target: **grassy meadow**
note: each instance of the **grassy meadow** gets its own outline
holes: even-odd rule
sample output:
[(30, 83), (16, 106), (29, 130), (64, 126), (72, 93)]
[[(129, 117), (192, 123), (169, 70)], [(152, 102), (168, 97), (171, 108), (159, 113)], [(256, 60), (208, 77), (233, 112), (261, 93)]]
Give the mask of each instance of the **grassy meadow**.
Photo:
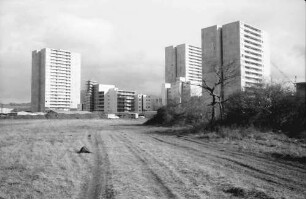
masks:
[(86, 144), (87, 140), (87, 134), (91, 131), (97, 130), (100, 126), (90, 126), (96, 120), (2, 120), (0, 123), (0, 198), (72, 198), (77, 198), (85, 179), (91, 177), (89, 174), (92, 164), (92, 159), (91, 154), (78, 154), (76, 151)]

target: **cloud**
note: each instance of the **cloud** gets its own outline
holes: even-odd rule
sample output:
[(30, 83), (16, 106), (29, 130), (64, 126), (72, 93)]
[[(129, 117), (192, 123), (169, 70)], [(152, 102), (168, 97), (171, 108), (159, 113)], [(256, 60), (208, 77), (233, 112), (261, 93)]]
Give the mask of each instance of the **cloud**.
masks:
[[(150, 1), (136, 0), (116, 0), (112, 1), (106, 0), (51, 0), (1, 0), (0, 6), (0, 101), (30, 101), (31, 71), (31, 51), (48, 47), (65, 49), (81, 53), (82, 57), (82, 86), (87, 79), (95, 79), (101, 83), (114, 84), (120, 88), (135, 90), (144, 93), (159, 94), (164, 75), (164, 47), (170, 45), (177, 45), (185, 42), (200, 46), (201, 38), (201, 28), (217, 24), (222, 24), (238, 20), (257, 26), (267, 31), (270, 35), (271, 61), (292, 79), (297, 74), (299, 79), (304, 80), (305, 76), (304, 68), (305, 64), (305, 41), (304, 2), (297, 0), (260, 0), (256, 1), (250, 0), (213, 0), (154, 0)], [(277, 69), (272, 68), (272, 74), (277, 78), (284, 78)]]
[[(19, 12), (6, 12), (1, 9), (0, 27), (1, 31), (0, 36), (0, 74), (1, 72), (0, 88), (1, 98), (7, 98), (12, 99), (12, 94), (14, 94), (17, 101), (30, 101), (31, 61), (31, 51), (38, 49), (38, 50), (46, 47), (55, 48), (67, 49), (72, 51), (81, 53), (83, 57), (89, 57), (92, 61), (95, 57), (90, 54), (96, 54), (100, 51), (101, 47), (113, 39), (113, 25), (108, 21), (102, 18), (88, 17), (83, 17), (69, 13), (64, 13), (52, 8), (48, 9), (46, 5), (39, 3), (38, 7), (28, 5), (13, 1), (15, 8), (13, 9)], [(8, 10), (12, 10), (10, 2), (6, 4)], [(8, 84), (12, 88), (8, 90)]]

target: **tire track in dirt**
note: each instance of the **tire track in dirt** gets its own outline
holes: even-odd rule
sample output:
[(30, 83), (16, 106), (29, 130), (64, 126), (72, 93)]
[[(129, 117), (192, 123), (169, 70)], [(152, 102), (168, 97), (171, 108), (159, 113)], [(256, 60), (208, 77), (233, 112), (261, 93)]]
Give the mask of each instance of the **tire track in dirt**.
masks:
[[(195, 140), (186, 138), (181, 138), (179, 139), (185, 140), (189, 142), (195, 143), (199, 145), (200, 146), (211, 149), (227, 155), (230, 153), (231, 156), (234, 156), (238, 158), (250, 158), (250, 155), (253, 161), (255, 160), (261, 163), (266, 163), (271, 166), (271, 162), (275, 162), (275, 160), (267, 159), (267, 157), (257, 156), (259, 155), (247, 153), (242, 153), (234, 151), (228, 147), (222, 146), (220, 144), (220, 147), (224, 147), (226, 149), (216, 149), (216, 145)], [(297, 165), (290, 162), (285, 162), (277, 161), (276, 169), (282, 168), (283, 169), (285, 168), (291, 170), (296, 170), (297, 172), (306, 174), (306, 168), (300, 165)], [(226, 150), (225, 154), (224, 152)]]
[[(156, 164), (158, 165), (157, 169), (161, 170), (170, 177), (172, 182), (167, 182), (169, 183), (176, 188), (174, 184), (179, 185), (179, 187), (181, 194), (179, 196), (184, 195), (181, 197), (188, 198), (202, 198), (204, 194), (205, 195), (209, 195), (209, 193), (205, 191), (203, 191), (199, 192), (196, 188), (195, 190), (194, 179), (179, 172), (175, 166), (171, 161), (167, 160), (165, 161), (169, 164), (171, 164), (171, 166), (166, 164), (162, 161), (157, 159), (155, 156), (136, 145), (134, 141), (130, 140), (132, 139), (127, 136), (127, 134), (123, 134), (121, 133), (118, 137), (126, 146), (131, 152), (132, 149), (134, 155), (139, 156), (145, 161), (147, 165), (151, 164)], [(151, 170), (157, 175), (156, 171)], [(194, 187), (190, 187), (190, 185), (194, 186)], [(168, 180), (170, 180), (169, 177)]]
[[(85, 193), (82, 195), (87, 195), (83, 198), (90, 199), (101, 199), (99, 198), (107, 199), (111, 199), (115, 198), (114, 193), (111, 176), (110, 165), (110, 163), (105, 145), (103, 141), (100, 133), (95, 133), (95, 134), (88, 137), (89, 141), (92, 143), (94, 159), (94, 163), (92, 171), (92, 177), (86, 188)], [(92, 142), (92, 136), (94, 140)]]
[[(189, 153), (190, 152), (191, 152), (197, 156), (203, 157), (204, 158), (208, 158), (213, 161), (219, 164), (221, 163), (221, 165), (225, 165), (236, 171), (238, 171), (242, 169), (249, 175), (262, 180), (267, 181), (267, 182), (276, 184), (281, 185), (290, 189), (291, 190), (297, 190), (305, 193), (304, 188), (306, 184), (300, 181), (301, 177), (297, 179), (287, 178), (282, 177), (283, 173), (269, 173), (267, 170), (265, 171), (261, 169), (254, 168), (254, 167), (243, 163), (238, 160), (234, 160), (227, 157), (223, 157), (219, 155), (213, 154), (208, 153), (202, 150), (197, 149), (187, 146), (181, 145), (177, 143), (170, 142), (157, 138), (153, 136), (149, 136), (159, 142), (160, 142), (177, 147), (187, 149)], [(273, 163), (269, 163), (271, 164), (265, 165), (268, 166), (274, 166)], [(227, 164), (227, 162), (230, 162), (235, 164)], [(247, 161), (244, 158), (243, 162)]]
[(147, 158), (141, 156), (138, 150), (137, 152), (131, 142), (127, 143), (127, 140), (119, 136), (110, 135), (113, 140), (117, 140), (119, 139), (129, 151), (131, 153), (138, 159), (142, 166), (144, 171), (147, 171), (151, 178), (154, 182), (154, 184), (158, 187), (160, 191), (164, 196), (163, 198), (175, 199), (178, 198), (174, 192), (167, 186), (154, 170), (150, 168)]

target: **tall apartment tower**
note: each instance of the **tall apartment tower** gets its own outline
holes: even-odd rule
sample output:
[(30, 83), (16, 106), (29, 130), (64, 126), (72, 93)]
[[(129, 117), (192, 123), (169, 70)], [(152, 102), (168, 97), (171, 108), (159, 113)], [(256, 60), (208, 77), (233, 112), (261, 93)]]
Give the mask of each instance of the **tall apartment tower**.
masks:
[[(202, 53), (201, 48), (194, 46), (186, 44), (182, 44), (175, 47), (173, 46), (169, 46), (165, 48), (165, 83), (162, 90), (163, 104), (170, 99), (178, 99), (174, 101), (179, 102), (192, 96), (200, 96), (201, 94), (202, 72)], [(183, 93), (187, 93), (184, 98)]]
[(77, 109), (80, 104), (80, 100), (81, 58), (80, 54), (72, 52), (66, 50), (58, 49), (45, 48), (39, 51), (36, 50), (32, 52), (32, 72), (31, 95), (31, 109), (33, 112), (44, 111), (45, 109), (66, 110)]
[(165, 83), (171, 83), (176, 82), (177, 78), (182, 77), (191, 82), (191, 84), (197, 84), (195, 85), (201, 84), (202, 80), (202, 53), (201, 48), (186, 44), (182, 44), (175, 47), (171, 46), (165, 48)]
[[(215, 75), (222, 69), (224, 73), (223, 76), (229, 78), (228, 83), (223, 88), (219, 87), (217, 90), (222, 91), (222, 95), (225, 97), (239, 90), (246, 90), (251, 87), (258, 85), (270, 76), (270, 58), (268, 40), (267, 34), (258, 28), (244, 23), (240, 21), (230, 23), (220, 26), (213, 26), (202, 29), (202, 47), (203, 79), (205, 79), (208, 85), (213, 85), (219, 77)], [(205, 92), (203, 88), (203, 96)]]

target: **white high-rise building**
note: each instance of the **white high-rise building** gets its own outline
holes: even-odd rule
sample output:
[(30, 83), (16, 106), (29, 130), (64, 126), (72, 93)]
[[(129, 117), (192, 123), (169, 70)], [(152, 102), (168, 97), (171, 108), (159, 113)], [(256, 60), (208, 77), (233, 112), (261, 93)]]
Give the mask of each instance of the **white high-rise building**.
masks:
[(171, 46), (165, 48), (165, 83), (171, 83), (176, 82), (177, 78), (182, 77), (193, 84), (197, 85), (201, 84), (202, 80), (202, 53), (201, 48), (187, 44), (182, 44), (175, 47)]
[(31, 108), (32, 112), (43, 111), (47, 109), (62, 110), (69, 110), (78, 109), (80, 104), (80, 91), (81, 69), (81, 57), (79, 53), (75, 53), (66, 50), (58, 49), (45, 48), (39, 51), (36, 50), (32, 52), (32, 74), (31, 97)]
[[(163, 98), (163, 104), (168, 103), (165, 101), (173, 100), (179, 103), (193, 96), (201, 96), (202, 72), (202, 53), (201, 48), (192, 45), (186, 44), (182, 44), (175, 47), (171, 46), (165, 48), (165, 83), (163, 86), (162, 94)], [(168, 96), (167, 94), (168, 90), (172, 94)], [(189, 95), (182, 95), (182, 93), (189, 93)], [(184, 89), (188, 89), (188, 92), (185, 92)]]
[[(228, 78), (227, 84), (222, 88), (220, 87), (215, 90), (222, 90), (222, 94), (225, 98), (229, 95), (237, 91), (248, 89), (250, 87), (256, 86), (263, 82), (266, 79), (267, 80), (270, 74), (270, 60), (269, 43), (267, 35), (264, 31), (258, 28), (240, 21), (230, 23), (220, 26), (213, 26), (202, 29), (202, 44), (203, 78), (210, 87), (215, 84), (218, 78), (215, 73), (220, 72), (222, 67), (224, 72), (223, 77)], [(203, 89), (203, 94), (205, 93), (205, 89)]]

